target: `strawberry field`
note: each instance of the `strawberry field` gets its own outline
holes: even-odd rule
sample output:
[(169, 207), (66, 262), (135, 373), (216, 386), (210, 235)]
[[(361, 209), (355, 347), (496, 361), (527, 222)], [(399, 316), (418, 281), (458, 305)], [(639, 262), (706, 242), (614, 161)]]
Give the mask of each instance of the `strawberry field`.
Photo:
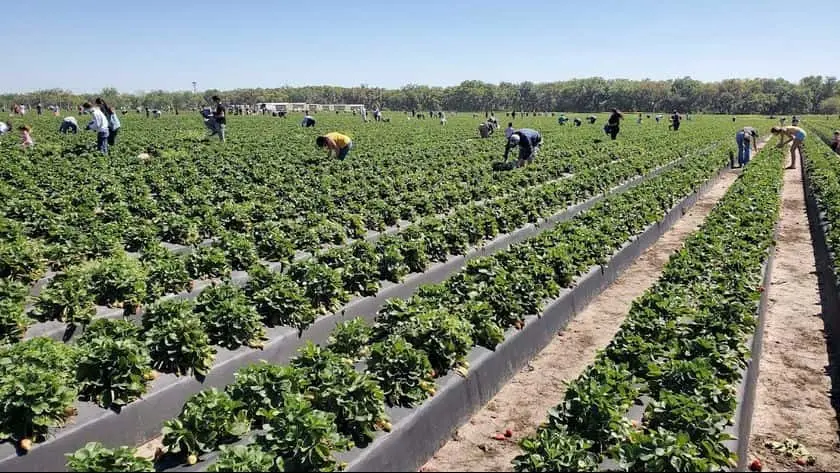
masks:
[[(0, 139), (0, 440), (0, 470), (140, 471), (167, 470), (252, 471), (318, 471), (418, 468), (469, 412), (479, 406), (684, 212), (729, 163), (736, 131), (746, 124), (727, 117), (698, 116), (673, 133), (665, 124), (626, 122), (616, 142), (605, 137), (601, 125), (560, 126), (552, 115), (517, 118), (516, 125), (541, 130), (544, 144), (533, 166), (499, 171), (505, 141), (502, 131), (480, 140), (475, 117), (452, 115), (446, 125), (393, 113), (389, 123), (366, 123), (347, 115), (318, 114), (316, 129), (302, 129), (297, 118), (234, 116), (228, 119), (227, 144), (206, 140), (199, 116), (183, 115), (150, 119), (129, 113), (110, 156), (93, 153), (91, 134), (59, 135), (56, 117), (31, 117), (36, 147), (23, 151), (14, 136)], [(563, 402), (534, 437), (526, 440), (514, 466), (523, 472), (620, 467), (631, 470), (712, 470), (730, 466), (735, 458), (726, 442), (758, 317), (759, 291), (779, 205), (782, 151), (762, 152), (729, 191), (701, 229), (669, 263), (659, 282), (634, 306), (615, 341), (570, 388)], [(355, 145), (346, 161), (329, 160), (314, 145), (316, 135), (336, 130), (351, 136)], [(833, 168), (814, 158), (815, 181), (830, 204)], [(135, 448), (157, 438), (162, 447), (154, 459), (137, 456)], [(626, 414), (643, 397), (645, 407), (641, 427)], [(752, 118), (750, 124), (767, 130), (771, 120)]]

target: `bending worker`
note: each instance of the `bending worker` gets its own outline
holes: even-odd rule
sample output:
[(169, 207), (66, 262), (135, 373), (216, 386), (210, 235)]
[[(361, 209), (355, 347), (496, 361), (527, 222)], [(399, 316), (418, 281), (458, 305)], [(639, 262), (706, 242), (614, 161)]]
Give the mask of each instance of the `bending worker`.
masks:
[(303, 127), (314, 127), (316, 123), (315, 119), (307, 113), (304, 117), (301, 123), (302, 128)]
[(758, 134), (754, 127), (745, 127), (736, 134), (736, 143), (738, 147), (738, 162), (740, 167), (743, 167), (750, 162), (750, 151), (751, 145), (755, 152), (757, 152), (757, 142)]
[(794, 126), (786, 126), (782, 127), (775, 127), (771, 128), (771, 133), (780, 137), (780, 140), (776, 148), (781, 148), (791, 142), (790, 153), (791, 161), (788, 169), (795, 169), (795, 157), (797, 150), (801, 159), (802, 155), (802, 145), (807, 136), (806, 132), (801, 128)]
[(332, 132), (316, 138), (316, 146), (320, 148), (328, 148), (329, 152), (326, 158), (330, 158), (333, 154), (340, 160), (344, 160), (353, 146), (351, 138), (340, 133)]
[(521, 167), (532, 162), (540, 147), (542, 140), (539, 132), (532, 129), (523, 128), (514, 132), (508, 140), (505, 149), (504, 160), (507, 161), (510, 150), (517, 146), (519, 147), (519, 154), (517, 167)]
[(487, 122), (483, 122), (479, 125), (478, 130), (481, 138), (488, 138), (493, 133), (494, 129), (491, 123)]
[(69, 117), (64, 118), (60, 126), (59, 131), (60, 133), (65, 134), (71, 132), (75, 135), (78, 131), (78, 124), (76, 118), (71, 116), (67, 116)]

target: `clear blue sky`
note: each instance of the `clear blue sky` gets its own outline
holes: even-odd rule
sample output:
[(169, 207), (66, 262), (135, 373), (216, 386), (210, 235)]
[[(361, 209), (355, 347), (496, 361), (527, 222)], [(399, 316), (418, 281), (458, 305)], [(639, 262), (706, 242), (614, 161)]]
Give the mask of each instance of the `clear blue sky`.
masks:
[(732, 77), (780, 77), (795, 81), (806, 75), (840, 75), (837, 0), (782, 1), (778, 0), (544, 0), (526, 2), (487, 0), (209, 0), (198, 2), (179, 0), (116, 0), (110, 1), (4, 0), (0, 33), (4, 66), (0, 76), (0, 93), (58, 87), (89, 93), (110, 85), (126, 92), (151, 89), (186, 90), (197, 80), (199, 89), (329, 84), (398, 87), (408, 83), (451, 86), (469, 78), (491, 82), (528, 80), (539, 82), (591, 76), (664, 79), (688, 75), (706, 81)]

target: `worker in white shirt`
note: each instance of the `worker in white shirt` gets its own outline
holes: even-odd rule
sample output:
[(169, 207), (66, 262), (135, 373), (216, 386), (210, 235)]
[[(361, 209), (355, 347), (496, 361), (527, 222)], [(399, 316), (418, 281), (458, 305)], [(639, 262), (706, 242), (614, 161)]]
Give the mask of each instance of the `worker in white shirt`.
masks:
[(301, 127), (314, 127), (316, 123), (315, 119), (308, 113), (306, 113), (301, 123)]
[(11, 126), (10, 124), (6, 122), (0, 121), (0, 136), (1, 136), (11, 131)]
[(84, 112), (92, 114), (93, 120), (87, 125), (87, 129), (94, 130), (97, 134), (97, 149), (104, 154), (108, 153), (109, 122), (106, 116), (99, 108), (94, 106), (89, 102), (85, 102), (83, 105)]
[(65, 134), (71, 132), (75, 135), (78, 131), (78, 124), (75, 117), (69, 116), (62, 121), (59, 130), (60, 133)]

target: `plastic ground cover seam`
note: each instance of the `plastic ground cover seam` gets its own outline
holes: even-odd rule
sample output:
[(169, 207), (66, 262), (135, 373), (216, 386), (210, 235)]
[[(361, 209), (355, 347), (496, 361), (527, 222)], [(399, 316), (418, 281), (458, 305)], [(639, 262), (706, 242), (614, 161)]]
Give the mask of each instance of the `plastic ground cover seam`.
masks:
[[(60, 341), (69, 341), (82, 333), (79, 327), (69, 328), (66, 323), (59, 321), (38, 322), (30, 327), (23, 339), (30, 339), (36, 337), (45, 337)], [(652, 170), (647, 174), (633, 178), (622, 184), (606, 192), (608, 193), (619, 192), (628, 184), (635, 185), (640, 181), (666, 171), (678, 163), (691, 156), (707, 153), (721, 144), (718, 142), (690, 155), (672, 161)], [(193, 287), (190, 291), (163, 296), (160, 300), (175, 298), (185, 298), (194, 299), (202, 290), (211, 285), (214, 280), (194, 280)], [(363, 241), (374, 243), (384, 236), (396, 234), (413, 222), (399, 220), (398, 225), (389, 227), (381, 232), (369, 231)], [(97, 306), (95, 318), (106, 318), (111, 319), (122, 318), (124, 314), (123, 310), (101, 306)], [(37, 282), (31, 291), (31, 295), (37, 296), (57, 273), (52, 273)], [(232, 271), (230, 277), (234, 283), (244, 286), (250, 279), (245, 271)], [(164, 242), (165, 247), (176, 253), (189, 253), (192, 248)], [(301, 261), (314, 257), (310, 252), (297, 251), (293, 261)], [(574, 174), (569, 174), (538, 184), (538, 186), (547, 185), (574, 177)], [(281, 263), (261, 261), (273, 270), (279, 270), (287, 263)], [(508, 194), (480, 201), (477, 205), (484, 205), (489, 201), (509, 197), (513, 194)], [(546, 221), (552, 222), (552, 218), (562, 217), (563, 210), (547, 218)], [(202, 242), (199, 246), (207, 246), (213, 243), (214, 239), (209, 239)], [(350, 240), (344, 245), (335, 245), (330, 247), (335, 248), (352, 244), (358, 240)], [(142, 316), (142, 311), (131, 318), (138, 322)], [(438, 214), (437, 218), (453, 214), (453, 210), (446, 213)], [(591, 200), (603, 197), (595, 195)], [(608, 164), (595, 167), (597, 169)], [(616, 163), (612, 160), (609, 164)]]
[[(452, 372), (436, 381), (436, 394), (416, 408), (386, 408), (392, 424), (391, 433), (378, 432), (375, 440), (365, 448), (336, 453), (337, 459), (348, 463), (347, 471), (415, 471), (432, 456), (460, 425), (467, 421), (474, 412), (493, 398), (502, 386), (545, 346), (581, 311), (672, 226), (716, 183), (727, 167), (712, 173), (709, 179), (672, 207), (661, 220), (634, 237), (612, 256), (606, 265), (592, 267), (588, 273), (578, 278), (573, 288), (564, 290), (562, 294), (547, 305), (541, 316), (527, 316), (522, 330), (507, 329), (505, 340), (492, 351), (483, 347), (473, 347), (467, 358), (470, 368), (466, 379)], [(177, 465), (164, 470), (170, 472), (188, 472), (203, 471), (215, 462), (218, 452), (202, 455), (202, 461), (192, 466)], [(239, 444), (250, 443), (251, 439), (243, 439)]]
[[(636, 177), (606, 192), (551, 216), (536, 225), (529, 224), (511, 233), (499, 236), (480, 247), (471, 249), (466, 255), (454, 257), (444, 263), (435, 263), (426, 272), (410, 275), (400, 284), (385, 282), (375, 296), (354, 299), (338, 312), (321, 317), (300, 335), (296, 329), (285, 327), (266, 328), (268, 340), (263, 350), (244, 348), (232, 351), (217, 347), (217, 355), (212, 369), (201, 383), (193, 377), (162, 374), (150, 384), (148, 392), (140, 399), (124, 407), (119, 414), (87, 402), (77, 402), (78, 414), (64, 427), (52, 430), (46, 441), (35, 445), (27, 455), (19, 455), (13, 446), (7, 443), (0, 445), (0, 471), (61, 471), (65, 469), (66, 453), (74, 451), (89, 441), (97, 440), (111, 446), (139, 444), (158, 435), (164, 421), (177, 416), (189, 396), (207, 388), (225, 386), (234, 380), (234, 373), (242, 366), (262, 360), (280, 363), (288, 361), (307, 340), (323, 344), (337, 323), (348, 318), (360, 316), (370, 322), (385, 301), (392, 298), (409, 298), (422, 285), (440, 282), (464, 267), (469, 260), (494, 253), (540, 233), (587, 210), (611, 194), (620, 193), (653, 178), (693, 156), (686, 156), (659, 167), (645, 175)], [(244, 284), (248, 279), (240, 272), (234, 282)], [(198, 294), (194, 292), (169, 297), (194, 298)], [(113, 317), (121, 317), (122, 311), (116, 311)], [(586, 304), (577, 303), (578, 310)], [(400, 415), (396, 411), (393, 418), (398, 419)]]

